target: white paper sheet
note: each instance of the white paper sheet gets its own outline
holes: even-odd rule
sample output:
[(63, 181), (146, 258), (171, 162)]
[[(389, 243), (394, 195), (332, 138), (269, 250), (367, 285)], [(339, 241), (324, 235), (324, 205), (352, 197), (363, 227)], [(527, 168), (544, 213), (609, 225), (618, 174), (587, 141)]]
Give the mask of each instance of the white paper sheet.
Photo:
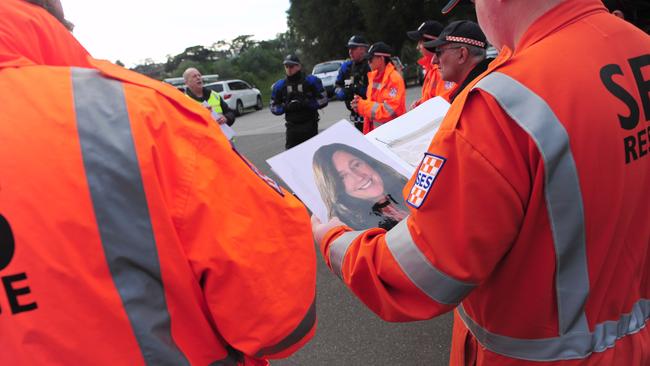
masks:
[(407, 178), (410, 177), (411, 172), (407, 169), (403, 168), (401, 163), (393, 156), (386, 155), (374, 145), (369, 142), (351, 123), (345, 120), (341, 120), (311, 139), (299, 145), (266, 160), (272, 169), (322, 222), (328, 221), (326, 208), (315, 182), (312, 164), (314, 154), (319, 147), (333, 143), (342, 143), (353, 147), (392, 167), (400, 174)]
[(394, 157), (404, 169), (409, 170), (409, 175), (414, 173), (431, 142), (450, 106), (442, 97), (436, 97), (427, 101), (405, 114), (373, 130), (364, 136), (386, 154)]

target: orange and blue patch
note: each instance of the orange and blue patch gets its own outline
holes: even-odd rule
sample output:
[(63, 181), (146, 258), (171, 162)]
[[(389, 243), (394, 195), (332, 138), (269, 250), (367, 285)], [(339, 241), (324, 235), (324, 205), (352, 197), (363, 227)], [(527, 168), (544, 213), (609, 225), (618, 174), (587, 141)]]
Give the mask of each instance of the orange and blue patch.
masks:
[(407, 201), (409, 205), (415, 208), (421, 207), (428, 195), (430, 190), (434, 183), (439, 173), (447, 160), (443, 157), (437, 156), (429, 153), (425, 153), (424, 157), (418, 169), (416, 178), (410, 191)]

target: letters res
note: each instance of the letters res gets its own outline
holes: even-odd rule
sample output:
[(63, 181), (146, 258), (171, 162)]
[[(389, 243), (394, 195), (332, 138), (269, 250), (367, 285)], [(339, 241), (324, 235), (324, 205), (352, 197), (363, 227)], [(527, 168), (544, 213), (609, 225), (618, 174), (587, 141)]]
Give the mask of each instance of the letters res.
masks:
[(623, 76), (625, 74), (621, 66), (616, 64), (610, 64), (603, 67), (600, 72), (600, 77), (606, 89), (614, 96), (626, 105), (628, 110), (628, 115), (618, 115), (619, 122), (622, 129), (628, 131), (635, 130), (630, 134), (623, 138), (623, 143), (626, 165), (648, 155), (650, 144), (650, 126), (646, 125), (642, 125), (640, 129), (637, 128), (641, 119), (641, 108), (646, 122), (650, 122), (650, 54), (646, 54), (641, 56), (629, 59), (628, 63), (636, 83), (636, 87), (640, 97), (641, 103), (640, 108), (633, 95), (634, 91), (626, 89), (624, 86), (615, 81), (615, 76)]

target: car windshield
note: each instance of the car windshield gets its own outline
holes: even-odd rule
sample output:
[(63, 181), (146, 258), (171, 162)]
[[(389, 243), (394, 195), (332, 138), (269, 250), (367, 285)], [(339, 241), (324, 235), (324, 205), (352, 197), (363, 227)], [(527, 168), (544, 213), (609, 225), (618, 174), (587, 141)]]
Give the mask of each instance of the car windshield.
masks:
[(332, 63), (327, 63), (317, 64), (314, 68), (312, 73), (315, 74), (331, 72), (336, 71), (340, 68), (340, 63), (334, 62), (330, 62)]
[(213, 84), (209, 85), (206, 85), (207, 88), (216, 92), (222, 92), (223, 90), (223, 85), (221, 84)]

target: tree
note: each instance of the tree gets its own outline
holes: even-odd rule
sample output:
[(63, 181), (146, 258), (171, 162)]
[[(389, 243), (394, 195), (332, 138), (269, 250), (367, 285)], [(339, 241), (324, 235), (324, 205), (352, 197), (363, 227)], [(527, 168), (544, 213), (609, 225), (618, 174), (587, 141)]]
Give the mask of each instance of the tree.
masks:
[(304, 60), (308, 64), (334, 58), (347, 58), (345, 45), (349, 37), (355, 34), (362, 34), (371, 42), (384, 41), (395, 49), (396, 54), (400, 55), (404, 44), (407, 40), (406, 32), (415, 29), (425, 20), (438, 20), (445, 23), (450, 19), (475, 19), (471, 4), (461, 4), (454, 11), (451, 17), (445, 18), (439, 10), (446, 4), (447, 0), (336, 0), (325, 2), (318, 0), (291, 0), (288, 16), (289, 30), (299, 42), (299, 51), (302, 51)]
[(232, 56), (236, 56), (254, 47), (257, 43), (256, 41), (249, 39), (254, 35), (240, 35), (232, 40), (230, 43), (230, 49)]
[(311, 0), (292, 0), (288, 13), (288, 24), (291, 35), (298, 41), (299, 49), (291, 51), (301, 54), (301, 61), (307, 66), (327, 59), (348, 57), (345, 45), (349, 37), (354, 34), (365, 34), (364, 16), (360, 11), (355, 1), (333, 0), (327, 2)]

